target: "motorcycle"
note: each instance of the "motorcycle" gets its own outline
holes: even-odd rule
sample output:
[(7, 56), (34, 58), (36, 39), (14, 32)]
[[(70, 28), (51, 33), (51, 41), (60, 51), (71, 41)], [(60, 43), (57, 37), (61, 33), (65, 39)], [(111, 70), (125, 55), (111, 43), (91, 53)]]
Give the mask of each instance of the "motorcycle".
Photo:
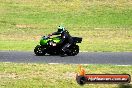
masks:
[[(47, 54), (52, 55), (60, 55), (61, 51), (62, 53), (61, 49), (63, 45), (64, 44), (59, 44), (57, 43), (61, 42), (61, 37), (59, 36), (50, 38), (52, 37), (49, 36), (43, 36), (40, 40), (40, 45), (37, 45), (34, 50), (34, 52), (36, 55), (37, 56), (43, 56)], [(73, 39), (73, 44), (72, 45), (68, 47), (68, 51), (64, 53), (69, 56), (74, 56), (78, 54), (79, 52), (79, 45), (78, 47), (77, 43), (81, 43), (82, 42), (82, 38), (80, 37), (72, 37)]]

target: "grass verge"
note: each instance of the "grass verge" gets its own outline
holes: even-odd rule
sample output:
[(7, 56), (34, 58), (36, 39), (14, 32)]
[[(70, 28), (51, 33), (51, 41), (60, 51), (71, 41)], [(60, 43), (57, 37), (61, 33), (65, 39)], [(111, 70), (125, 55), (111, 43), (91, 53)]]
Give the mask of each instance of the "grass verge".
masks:
[[(68, 64), (70, 65), (60, 64), (44, 64), (26, 63), (0, 63), (0, 88), (24, 88), (22, 87), (29, 88), (70, 88), (79, 88), (83, 86), (78, 85), (75, 80), (75, 76), (78, 71), (78, 65), (74, 65)], [(106, 65), (94, 65), (90, 64), (92, 65), (83, 65), (83, 66), (86, 70), (86, 72), (91, 74), (93, 73), (97, 73), (102, 74), (100, 73), (107, 74), (105, 73), (114, 74), (121, 74), (126, 73), (132, 75), (132, 66), (124, 66)], [(101, 87), (110, 88), (130, 88), (126, 85), (114, 84), (87, 84), (82, 87), (84, 88), (103, 88)], [(128, 87), (125, 87), (126, 86)]]

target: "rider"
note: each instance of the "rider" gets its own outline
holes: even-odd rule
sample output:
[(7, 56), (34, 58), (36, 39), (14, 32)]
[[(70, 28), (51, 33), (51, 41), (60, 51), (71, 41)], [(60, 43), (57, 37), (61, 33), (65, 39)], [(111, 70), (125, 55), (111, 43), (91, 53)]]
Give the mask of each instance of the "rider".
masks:
[(63, 54), (69, 50), (68, 47), (70, 47), (70, 46), (73, 42), (73, 40), (71, 36), (67, 30), (62, 26), (59, 26), (58, 29), (58, 31), (51, 34), (50, 36), (54, 35), (58, 35), (61, 34), (61, 42), (59, 44), (65, 45), (63, 47), (62, 45), (61, 51), (62, 49), (61, 55), (65, 55)]

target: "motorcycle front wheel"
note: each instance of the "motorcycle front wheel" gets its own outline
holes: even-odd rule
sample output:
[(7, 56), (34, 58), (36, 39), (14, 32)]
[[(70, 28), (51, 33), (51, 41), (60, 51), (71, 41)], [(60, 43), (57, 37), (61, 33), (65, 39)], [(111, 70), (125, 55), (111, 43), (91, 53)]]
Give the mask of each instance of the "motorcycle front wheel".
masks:
[(45, 49), (43, 48), (39, 45), (37, 45), (34, 50), (35, 55), (38, 56), (42, 56), (46, 54)]

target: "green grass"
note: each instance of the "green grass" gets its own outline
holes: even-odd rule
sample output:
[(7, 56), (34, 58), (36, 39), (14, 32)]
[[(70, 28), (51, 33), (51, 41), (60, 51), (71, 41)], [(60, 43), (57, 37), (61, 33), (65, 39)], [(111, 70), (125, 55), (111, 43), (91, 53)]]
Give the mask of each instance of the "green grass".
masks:
[[(33, 48), (35, 44), (37, 45), (40, 37), (43, 35), (46, 35), (55, 31), (56, 31), (57, 26), (61, 24), (65, 26), (69, 31), (72, 35), (77, 36), (83, 37), (83, 41), (80, 45), (81, 52), (82, 51), (117, 51), (115, 52), (122, 51), (132, 51), (132, 4), (131, 6), (132, 2), (131, 0), (109, 0), (111, 1), (105, 0), (28, 0), (24, 1), (18, 0), (5, 0), (7, 1), (0, 0), (0, 50), (33, 50)], [(18, 47), (17, 43), (18, 43), (20, 47)]]
[[(28, 41), (30, 42), (26, 41), (28, 42), (22, 41), (0, 41), (0, 43), (2, 46), (1, 45), (1, 50), (24, 50), (22, 51), (32, 50), (36, 45), (37, 44), (33, 41)], [(5, 45), (5, 43), (6, 43), (6, 44)]]
[[(122, 88), (123, 85), (117, 84), (87, 84), (83, 86), (81, 86), (77, 84), (75, 78), (77, 72), (78, 74), (79, 68), (78, 70), (78, 65), (74, 65), (56, 64), (42, 64), (20, 63), (0, 63), (0, 88), (24, 88), (22, 87), (29, 88), (66, 88), (81, 88), (79, 87), (88, 88), (101, 88), (105, 86), (105, 88)], [(132, 75), (132, 66), (124, 66), (106, 65), (83, 65), (86, 71), (86, 73), (92, 74), (96, 73), (97, 74), (101, 74), (101, 73), (105, 74), (109, 73), (110, 74), (127, 74), (125, 73)]]

